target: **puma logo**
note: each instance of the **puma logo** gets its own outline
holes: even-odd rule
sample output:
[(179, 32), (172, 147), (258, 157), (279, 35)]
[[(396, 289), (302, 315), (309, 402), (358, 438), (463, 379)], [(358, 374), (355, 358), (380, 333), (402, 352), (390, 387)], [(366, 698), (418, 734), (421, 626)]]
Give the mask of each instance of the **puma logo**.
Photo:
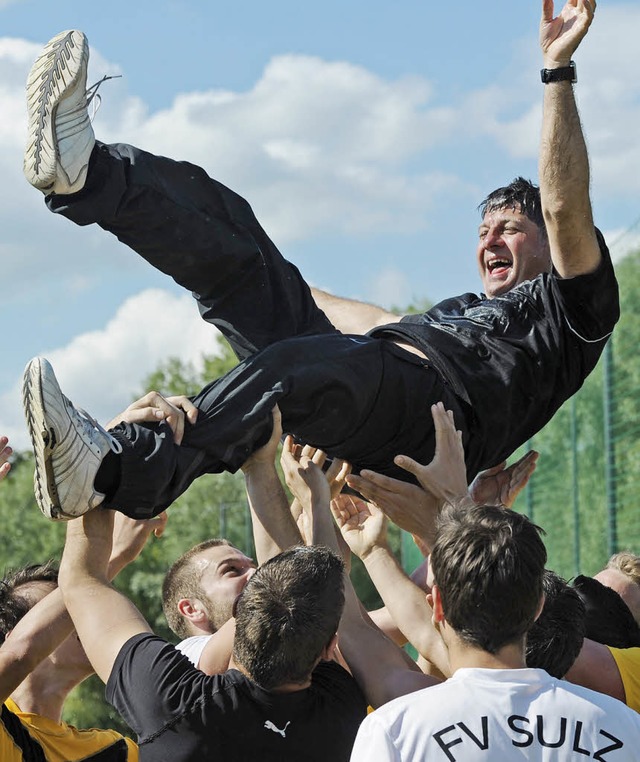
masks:
[(279, 734), (284, 738), (286, 737), (285, 732), (287, 728), (291, 721), (288, 721), (282, 730), (275, 726), (276, 725), (272, 722), (268, 720), (264, 722), (264, 727), (273, 731)]

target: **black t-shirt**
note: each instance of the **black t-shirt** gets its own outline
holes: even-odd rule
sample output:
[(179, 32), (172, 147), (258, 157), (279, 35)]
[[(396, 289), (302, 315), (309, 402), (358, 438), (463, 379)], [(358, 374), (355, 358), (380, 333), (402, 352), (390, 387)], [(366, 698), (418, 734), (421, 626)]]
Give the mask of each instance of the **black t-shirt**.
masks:
[(161, 638), (147, 633), (132, 637), (123, 647), (118, 655), (106, 687), (107, 700), (116, 708), (138, 736), (141, 761), (157, 761), (182, 762), (208, 759), (263, 762), (348, 760), (358, 727), (366, 714), (366, 703), (354, 679), (335, 662), (321, 662), (313, 672), (311, 688), (291, 693), (272, 693), (262, 689), (238, 671), (230, 670), (220, 675), (208, 676), (193, 667), (189, 660)]
[(564, 280), (553, 274), (544, 274), (522, 283), (503, 295), (490, 299), (470, 293), (442, 301), (426, 313), (406, 316), (398, 323), (379, 327), (370, 332), (375, 337), (403, 340), (419, 348), (462, 400), (470, 404), (466, 425), (469, 439), (466, 449), (468, 471), (473, 472), (500, 463), (545, 425), (562, 404), (578, 390), (595, 366), (619, 316), (618, 287), (608, 251), (602, 237), (598, 234), (603, 259), (595, 272)]

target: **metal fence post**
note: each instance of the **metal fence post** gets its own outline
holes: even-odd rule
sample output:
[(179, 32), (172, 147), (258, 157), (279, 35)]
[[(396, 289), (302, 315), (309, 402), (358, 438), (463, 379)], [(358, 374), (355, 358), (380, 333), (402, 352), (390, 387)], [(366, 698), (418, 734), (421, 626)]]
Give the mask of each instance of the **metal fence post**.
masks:
[(604, 439), (606, 499), (607, 509), (607, 534), (609, 555), (616, 553), (618, 548), (617, 527), (616, 461), (615, 456), (615, 446), (613, 432), (615, 409), (613, 390), (614, 383), (613, 338), (611, 338), (605, 347), (603, 358), (604, 363), (603, 372)]
[(574, 571), (576, 575), (580, 574), (580, 523), (579, 500), (578, 461), (577, 450), (578, 429), (577, 422), (577, 409), (575, 396), (571, 398), (571, 444), (572, 456), (571, 460), (572, 474), (572, 496), (574, 527)]

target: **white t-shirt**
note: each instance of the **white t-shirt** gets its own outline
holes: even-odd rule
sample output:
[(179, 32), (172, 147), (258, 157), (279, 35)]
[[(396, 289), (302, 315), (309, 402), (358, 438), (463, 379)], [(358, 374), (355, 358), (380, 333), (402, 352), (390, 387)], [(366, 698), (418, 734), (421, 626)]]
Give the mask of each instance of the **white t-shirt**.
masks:
[(368, 716), (359, 729), (351, 758), (352, 762), (503, 762), (527, 760), (533, 762), (570, 762), (593, 760), (604, 762), (638, 762), (640, 758), (640, 716), (616, 699), (551, 677), (545, 671), (534, 669), (503, 670), (463, 668), (444, 683), (409, 694), (388, 703)]
[(176, 648), (186, 656), (187, 656), (193, 665), (197, 668), (199, 664), (200, 657), (205, 647), (211, 636), (210, 634), (205, 635), (188, 637), (177, 644)]

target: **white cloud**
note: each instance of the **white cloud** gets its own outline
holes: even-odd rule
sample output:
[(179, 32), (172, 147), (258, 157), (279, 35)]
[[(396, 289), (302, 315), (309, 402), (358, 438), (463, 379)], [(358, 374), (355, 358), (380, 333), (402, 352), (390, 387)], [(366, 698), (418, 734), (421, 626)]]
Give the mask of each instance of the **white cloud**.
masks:
[(367, 284), (367, 299), (371, 302), (389, 309), (394, 307), (401, 308), (409, 304), (412, 298), (412, 286), (406, 273), (397, 269), (390, 267), (380, 271), (370, 278)]
[(613, 261), (616, 262), (622, 259), (627, 255), (631, 253), (640, 250), (640, 222), (629, 229), (621, 229), (608, 231), (604, 233), (605, 240), (609, 242), (610, 253)]
[[(150, 289), (131, 298), (122, 304), (112, 319), (100, 330), (77, 335), (67, 346), (54, 348), (43, 353), (52, 364), (64, 393), (98, 420), (105, 422), (126, 407), (140, 390), (144, 379), (157, 368), (160, 362), (169, 357), (177, 357), (200, 368), (203, 354), (215, 353), (217, 330), (199, 317), (195, 303), (189, 295), (179, 297), (159, 289)], [(20, 415), (20, 381), (12, 389), (0, 397), (0, 431), (10, 437), (13, 446), (18, 450), (28, 446), (26, 429)]]

